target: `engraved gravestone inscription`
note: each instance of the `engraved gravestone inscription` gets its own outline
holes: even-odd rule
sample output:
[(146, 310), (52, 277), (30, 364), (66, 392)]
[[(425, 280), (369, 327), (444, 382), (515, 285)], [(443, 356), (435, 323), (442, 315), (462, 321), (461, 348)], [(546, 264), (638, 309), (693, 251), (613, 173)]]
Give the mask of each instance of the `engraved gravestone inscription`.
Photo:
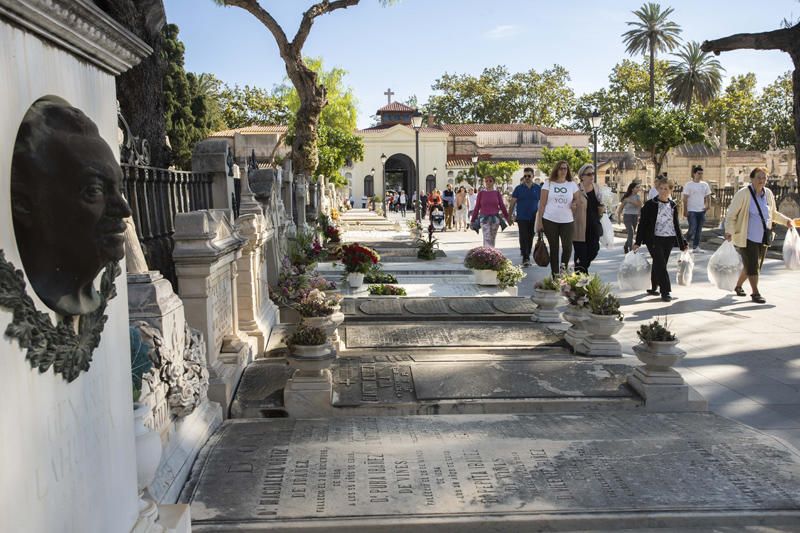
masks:
[(346, 344), (348, 348), (385, 347), (417, 347), (488, 346), (527, 347), (558, 342), (558, 338), (533, 324), (505, 324), (461, 323), (457, 325), (425, 324), (361, 325), (355, 324), (346, 326)]
[(457, 517), (469, 513), (487, 513), (505, 516), (554, 513), (653, 512), (723, 509), (729, 511), (800, 510), (800, 494), (795, 490), (800, 476), (800, 459), (777, 441), (737, 423), (709, 413), (657, 414), (623, 413), (588, 413), (552, 415), (487, 415), (467, 418), (457, 416), (369, 417), (298, 420), (229, 421), (217, 436), (191, 495), (193, 522), (200, 524), (269, 521), (289, 524), (294, 521), (343, 517)]

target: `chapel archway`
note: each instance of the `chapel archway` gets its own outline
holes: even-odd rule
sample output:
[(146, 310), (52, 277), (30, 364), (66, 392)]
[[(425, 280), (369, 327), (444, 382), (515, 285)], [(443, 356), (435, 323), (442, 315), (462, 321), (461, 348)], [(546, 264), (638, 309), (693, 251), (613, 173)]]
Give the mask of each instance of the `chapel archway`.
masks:
[(417, 189), (414, 183), (415, 171), (415, 166), (413, 161), (407, 155), (398, 153), (393, 155), (387, 159), (385, 166), (386, 186), (386, 191), (396, 191), (403, 190), (410, 195)]

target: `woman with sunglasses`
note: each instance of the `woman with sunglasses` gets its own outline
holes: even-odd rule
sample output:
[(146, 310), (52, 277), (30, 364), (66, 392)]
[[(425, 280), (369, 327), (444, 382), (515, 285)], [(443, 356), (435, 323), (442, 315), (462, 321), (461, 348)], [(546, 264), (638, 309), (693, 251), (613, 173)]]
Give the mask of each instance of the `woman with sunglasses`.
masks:
[(574, 267), (575, 271), (586, 273), (592, 261), (597, 257), (600, 247), (599, 240), (603, 233), (600, 218), (605, 211), (605, 207), (598, 197), (594, 182), (595, 170), (593, 164), (585, 164), (578, 170), (578, 176), (580, 181), (574, 218), (573, 244), (574, 250)]
[[(580, 193), (577, 184), (573, 182), (568, 163), (560, 160), (553, 168), (547, 181), (543, 184), (540, 195), (540, 204), (536, 216), (535, 230), (537, 234), (543, 230), (549, 245), (551, 274), (558, 275), (562, 266), (568, 265), (572, 252), (572, 241), (574, 229), (574, 212), (577, 206), (577, 198)], [(559, 240), (561, 247), (559, 256)]]

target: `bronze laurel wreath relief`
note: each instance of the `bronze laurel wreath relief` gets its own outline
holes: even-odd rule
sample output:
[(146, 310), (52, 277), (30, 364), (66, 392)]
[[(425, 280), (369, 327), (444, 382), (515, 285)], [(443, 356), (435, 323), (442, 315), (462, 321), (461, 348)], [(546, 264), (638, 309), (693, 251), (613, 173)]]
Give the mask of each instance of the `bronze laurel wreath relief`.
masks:
[[(13, 320), (4, 331), (7, 336), (18, 340), (21, 347), (27, 349), (26, 358), (34, 368), (38, 368), (42, 374), (52, 366), (55, 372), (61, 374), (68, 383), (78, 378), (80, 372), (89, 370), (93, 352), (98, 345), (107, 317), (105, 313), (108, 301), (116, 296), (115, 279), (122, 271), (117, 262), (108, 263), (103, 272), (100, 285), (100, 306), (92, 312), (77, 317), (67, 316), (54, 326), (49, 315), (36, 309), (33, 301), (27, 293), (22, 271), (16, 269), (5, 257), (4, 251), (0, 249), (0, 306), (13, 311)], [(75, 317), (79, 320), (76, 334), (74, 325)]]

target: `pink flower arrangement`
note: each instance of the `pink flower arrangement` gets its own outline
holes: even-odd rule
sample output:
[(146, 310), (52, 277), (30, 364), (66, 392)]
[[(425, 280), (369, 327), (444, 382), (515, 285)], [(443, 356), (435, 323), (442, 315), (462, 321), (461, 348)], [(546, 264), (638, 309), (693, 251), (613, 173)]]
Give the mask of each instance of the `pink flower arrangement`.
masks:
[(490, 247), (476, 247), (467, 252), (464, 262), (464, 266), (471, 269), (480, 270), (493, 270), (498, 271), (502, 269), (507, 259), (498, 249)]

